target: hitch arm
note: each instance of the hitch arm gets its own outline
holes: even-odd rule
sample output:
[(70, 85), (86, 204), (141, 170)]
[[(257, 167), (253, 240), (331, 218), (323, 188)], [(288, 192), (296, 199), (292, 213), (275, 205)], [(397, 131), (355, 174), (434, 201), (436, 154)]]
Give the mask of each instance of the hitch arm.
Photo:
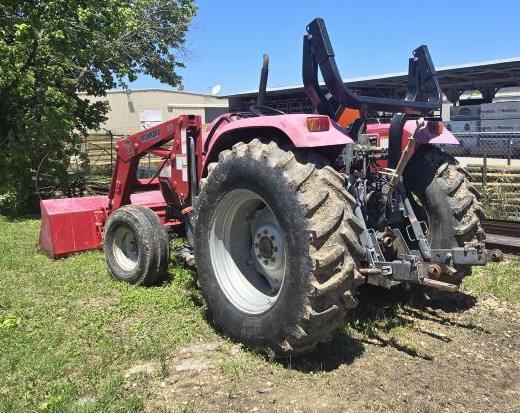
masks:
[(416, 129), (413, 134), (409, 138), (406, 146), (402, 153), (397, 166), (395, 170), (389, 170), (390, 174), (390, 179), (388, 183), (384, 185), (382, 192), (385, 197), (389, 198), (392, 194), (400, 182), (406, 166), (410, 159), (413, 154), (413, 150), (415, 145), (415, 139), (417, 135), (424, 126), (425, 122), (423, 118), (419, 118), (416, 122)]

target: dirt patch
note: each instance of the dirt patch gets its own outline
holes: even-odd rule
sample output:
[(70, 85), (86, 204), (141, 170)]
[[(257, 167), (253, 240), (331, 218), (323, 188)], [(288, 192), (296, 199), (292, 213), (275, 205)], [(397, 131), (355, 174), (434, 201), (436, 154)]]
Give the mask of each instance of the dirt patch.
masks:
[(372, 292), (361, 300), (362, 305), (352, 317), (344, 334), (340, 334), (332, 343), (321, 347), (311, 356), (276, 364), (224, 341), (217, 348), (214, 344), (206, 346), (211, 351), (198, 351), (196, 357), (215, 368), (179, 370), (175, 368), (194, 354), (178, 351), (168, 360), (168, 375), (155, 382), (145, 408), (146, 412), (162, 411), (269, 412), (453, 412), (520, 412), (520, 309), (518, 305), (502, 303), (492, 297), (478, 300), (461, 292), (446, 300), (412, 305), (397, 301), (390, 295), (384, 293), (374, 296)]

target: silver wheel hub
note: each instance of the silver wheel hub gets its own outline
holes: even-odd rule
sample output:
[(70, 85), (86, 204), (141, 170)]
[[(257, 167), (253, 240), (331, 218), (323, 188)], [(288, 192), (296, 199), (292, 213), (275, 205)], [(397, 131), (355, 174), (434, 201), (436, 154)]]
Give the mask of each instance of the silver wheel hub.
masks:
[(133, 231), (129, 228), (125, 226), (121, 226), (115, 231), (114, 240), (112, 247), (113, 255), (118, 265), (125, 271), (131, 271), (135, 269), (138, 263), (138, 251), (137, 240)]
[(264, 223), (274, 218), (270, 210), (266, 207), (257, 215), (251, 226), (253, 245), (252, 255), (255, 269), (266, 277), (273, 291), (279, 289), (285, 272), (285, 258), (284, 241), (279, 226), (275, 223)]
[(231, 191), (220, 200), (214, 214), (210, 237), (210, 252), (213, 269), (217, 280), (222, 290), (230, 302), (243, 312), (254, 314), (261, 313), (269, 309), (276, 301), (279, 295), (283, 284), (286, 268), (286, 258), (284, 234), (270, 207), (261, 197), (252, 191), (243, 189), (237, 189)]

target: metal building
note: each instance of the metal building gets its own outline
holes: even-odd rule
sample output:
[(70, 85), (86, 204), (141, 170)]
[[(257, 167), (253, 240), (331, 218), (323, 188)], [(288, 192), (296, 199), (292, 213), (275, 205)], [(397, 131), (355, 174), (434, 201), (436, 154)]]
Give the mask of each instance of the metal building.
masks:
[(97, 132), (105, 133), (109, 131), (116, 136), (131, 134), (142, 129), (175, 117), (181, 114), (189, 114), (200, 115), (203, 123), (209, 123), (217, 116), (228, 111), (228, 100), (211, 95), (181, 91), (177, 91), (165, 89), (140, 89), (136, 90), (128, 90), (108, 91), (106, 97), (96, 97), (84, 96), (91, 101), (108, 101), (110, 109), (107, 115), (108, 119)]
[[(495, 98), (504, 99), (504, 94), (496, 94), (501, 88), (520, 87), (520, 57), (441, 67), (436, 68), (437, 74), (445, 99), (442, 112), (444, 120), (449, 120), (450, 106), (460, 104), (468, 95), (467, 91), (479, 91), (481, 100), (479, 103), (491, 103)], [(407, 72), (387, 74), (344, 79), (345, 85), (360, 94), (372, 96), (382, 96), (390, 98), (403, 98), (406, 93)], [(312, 113), (313, 108), (305, 93), (303, 85), (295, 85), (267, 89), (266, 100), (265, 104), (288, 113)], [(257, 91), (249, 91), (228, 96), (231, 111), (243, 111), (256, 101)], [(508, 89), (502, 93), (516, 94), (514, 89)]]

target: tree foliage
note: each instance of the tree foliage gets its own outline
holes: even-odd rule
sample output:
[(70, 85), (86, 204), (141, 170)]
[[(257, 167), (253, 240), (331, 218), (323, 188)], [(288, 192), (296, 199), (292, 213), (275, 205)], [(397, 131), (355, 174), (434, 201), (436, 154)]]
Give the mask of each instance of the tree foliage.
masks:
[(106, 90), (125, 86), (125, 82), (135, 80), (142, 72), (173, 86), (179, 85), (181, 79), (176, 70), (183, 65), (185, 34), (196, 9), (193, 0), (34, 0), (30, 1), (0, 0), (0, 190), (4, 205), (20, 209), (26, 208), (33, 193), (35, 173), (41, 160), (46, 157), (56, 178), (66, 182), (70, 156), (76, 154), (82, 137), (88, 129), (95, 129), (105, 118), (107, 107), (105, 102), (89, 102), (80, 91), (92, 96), (104, 96)]

